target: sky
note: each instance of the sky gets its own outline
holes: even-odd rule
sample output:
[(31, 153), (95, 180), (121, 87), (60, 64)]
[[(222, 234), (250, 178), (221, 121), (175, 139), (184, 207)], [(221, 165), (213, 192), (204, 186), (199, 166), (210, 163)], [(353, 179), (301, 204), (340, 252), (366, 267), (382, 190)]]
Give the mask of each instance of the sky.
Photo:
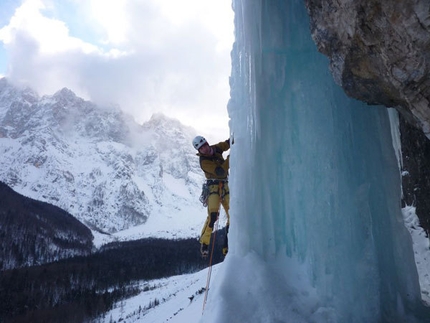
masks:
[(121, 109), (130, 114), (140, 123), (147, 121), (153, 113), (162, 113), (196, 129), (201, 134), (213, 140), (223, 140), (229, 135), (227, 105), (229, 97), (229, 79), (231, 68), (230, 53), (234, 39), (233, 14), (230, 0), (19, 0), (3, 0), (0, 5), (0, 76), (5, 76), (12, 82), (29, 86), (41, 95), (52, 94), (64, 87), (69, 88), (79, 96), (101, 105), (119, 105)]

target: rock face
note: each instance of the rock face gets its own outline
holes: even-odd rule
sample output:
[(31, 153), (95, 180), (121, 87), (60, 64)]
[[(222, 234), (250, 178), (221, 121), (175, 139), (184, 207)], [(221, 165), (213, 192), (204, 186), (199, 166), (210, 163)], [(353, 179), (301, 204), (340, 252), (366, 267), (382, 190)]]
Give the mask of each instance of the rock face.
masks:
[(402, 172), (403, 204), (416, 206), (416, 212), (425, 231), (430, 234), (430, 203), (428, 199), (430, 187), (430, 93), (430, 1), (426, 0), (401, 1), (397, 0), (305, 0), (310, 17), (311, 33), (319, 51), (330, 59), (330, 68), (335, 81), (343, 88), (347, 95), (372, 105), (383, 105), (396, 108), (400, 113), (400, 126), (403, 166)]
[(408, 123), (404, 119), (400, 118), (400, 126), (402, 153), (402, 189), (403, 193), (402, 200), (403, 206), (409, 206), (414, 205), (416, 208), (416, 213), (419, 218), (421, 227), (428, 233), (430, 233), (430, 199), (428, 199), (430, 187), (430, 142), (421, 131)]
[(394, 107), (400, 111), (405, 119), (423, 130), (426, 136), (430, 138), (430, 23), (430, 2), (426, 0), (401, 1), (397, 0), (305, 0), (310, 15), (312, 36), (320, 52), (329, 57), (331, 71), (335, 80), (349, 96), (368, 103)]

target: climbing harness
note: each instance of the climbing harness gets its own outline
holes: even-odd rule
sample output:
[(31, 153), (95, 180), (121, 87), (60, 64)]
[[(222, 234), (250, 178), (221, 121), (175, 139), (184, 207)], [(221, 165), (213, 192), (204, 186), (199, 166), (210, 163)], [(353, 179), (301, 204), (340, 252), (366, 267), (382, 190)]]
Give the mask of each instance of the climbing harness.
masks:
[[(202, 191), (199, 200), (202, 203), (204, 207), (207, 207), (208, 203), (208, 199), (211, 194), (219, 194), (219, 195), (222, 201), (223, 200), (226, 194), (226, 192), (223, 187), (223, 183), (228, 183), (228, 180), (216, 179), (207, 179), (202, 185)], [(218, 191), (210, 191), (210, 186), (214, 186), (212, 185), (218, 185)]]

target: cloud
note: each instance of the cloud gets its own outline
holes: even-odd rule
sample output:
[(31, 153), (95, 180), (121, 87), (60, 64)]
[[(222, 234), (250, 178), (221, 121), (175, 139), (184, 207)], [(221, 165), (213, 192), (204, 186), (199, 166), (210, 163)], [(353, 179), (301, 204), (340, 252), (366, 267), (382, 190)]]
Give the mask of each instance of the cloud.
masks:
[(15, 12), (8, 25), (0, 29), (0, 38), (9, 56), (7, 76), (13, 81), (26, 83), (41, 94), (51, 94), (63, 87), (68, 87), (81, 96), (100, 104), (117, 103), (140, 122), (147, 120), (154, 112), (162, 112), (200, 130), (223, 132), (222, 136), (228, 135), (226, 105), (229, 97), (230, 51), (233, 38), (233, 12), (218, 11), (221, 3), (230, 8), (229, 0), (162, 0), (118, 0), (114, 1), (94, 0), (68, 0), (58, 1), (26, 0)]

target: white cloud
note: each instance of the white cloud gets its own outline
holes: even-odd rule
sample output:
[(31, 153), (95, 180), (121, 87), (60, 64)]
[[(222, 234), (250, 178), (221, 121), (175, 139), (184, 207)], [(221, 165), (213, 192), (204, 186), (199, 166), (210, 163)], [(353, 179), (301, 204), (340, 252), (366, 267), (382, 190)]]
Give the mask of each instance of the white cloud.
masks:
[[(7, 76), (13, 80), (26, 82), (41, 94), (50, 94), (63, 87), (69, 87), (79, 95), (100, 103), (119, 103), (123, 109), (135, 116), (139, 122), (147, 120), (153, 112), (163, 112), (203, 131), (219, 127), (222, 137), (228, 135), (226, 106), (229, 96), (230, 52), (233, 39), (233, 13), (221, 8), (222, 2), (227, 9), (231, 8), (230, 0), (165, 0), (161, 1), (139, 0), (68, 0), (58, 1), (26, 0), (17, 10), (7, 26), (0, 29), (0, 38), (7, 50), (9, 58)], [(69, 10), (67, 17), (58, 14), (60, 5), (74, 6), (74, 10)]]
[(65, 23), (61, 21), (44, 17), (41, 12), (48, 7), (40, 0), (27, 0), (16, 10), (15, 14), (11, 19), (9, 24), (0, 30), (0, 40), (7, 46), (19, 46), (20, 37), (25, 34), (27, 39), (31, 39), (37, 44), (38, 52), (42, 55), (50, 55), (73, 50), (80, 49), (85, 53), (89, 53), (97, 51), (97, 47), (93, 45), (84, 42), (77, 38), (71, 37), (69, 35), (68, 29)]
[(107, 37), (103, 42), (114, 44), (119, 44), (127, 42), (127, 36), (130, 32), (131, 27), (128, 21), (126, 9), (127, 0), (121, 0), (109, 1), (103, 0), (89, 0), (91, 10), (89, 14), (105, 31)]

